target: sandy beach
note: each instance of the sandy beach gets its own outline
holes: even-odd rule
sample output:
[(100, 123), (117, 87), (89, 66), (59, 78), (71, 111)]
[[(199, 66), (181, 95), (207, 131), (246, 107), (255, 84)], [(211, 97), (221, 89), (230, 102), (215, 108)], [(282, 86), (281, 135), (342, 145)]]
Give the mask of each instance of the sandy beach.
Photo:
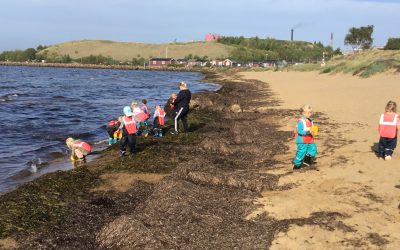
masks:
[[(316, 212), (337, 212), (342, 216), (332, 228), (315, 225), (292, 225), (288, 231), (279, 233), (272, 244), (272, 249), (398, 249), (400, 245), (400, 170), (400, 157), (399, 148), (395, 151), (393, 159), (387, 162), (377, 158), (373, 151), (379, 139), (377, 128), (379, 118), (388, 100), (395, 100), (399, 105), (400, 76), (393, 74), (382, 74), (366, 79), (348, 75), (322, 75), (315, 72), (248, 72), (239, 74), (246, 79), (256, 79), (267, 83), (280, 103), (274, 108), (296, 110), (303, 104), (307, 103), (313, 106), (317, 114), (315, 122), (320, 128), (320, 135), (317, 141), (319, 152), (316, 171), (301, 171), (294, 174), (284, 175), (291, 171), (291, 161), (295, 152), (295, 144), (293, 140), (287, 142), (290, 150), (276, 157), (280, 162), (275, 170), (266, 172), (283, 175), (279, 181), (279, 185), (293, 184), (293, 188), (280, 191), (267, 191), (262, 193), (263, 197), (255, 201), (259, 208), (249, 213), (248, 217), (252, 218), (264, 213), (276, 219), (293, 219), (307, 217)], [(296, 120), (295, 112), (292, 117), (285, 117), (277, 121), (283, 131), (293, 131)]]

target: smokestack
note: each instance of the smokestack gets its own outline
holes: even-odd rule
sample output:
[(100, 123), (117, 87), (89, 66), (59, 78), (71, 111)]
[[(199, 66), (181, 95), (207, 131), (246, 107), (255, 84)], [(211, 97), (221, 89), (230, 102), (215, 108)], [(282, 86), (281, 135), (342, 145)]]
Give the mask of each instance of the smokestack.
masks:
[(291, 29), (291, 41), (293, 41), (293, 39), (294, 29)]

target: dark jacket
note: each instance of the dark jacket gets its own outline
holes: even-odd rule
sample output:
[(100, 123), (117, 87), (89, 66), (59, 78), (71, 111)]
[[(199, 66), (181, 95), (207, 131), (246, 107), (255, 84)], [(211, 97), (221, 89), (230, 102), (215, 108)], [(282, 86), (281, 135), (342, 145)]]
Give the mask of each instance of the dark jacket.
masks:
[(181, 107), (189, 109), (189, 105), (191, 98), (191, 94), (190, 90), (181, 90), (178, 94), (176, 99), (174, 102), (175, 107), (174, 108), (175, 110), (179, 110)]

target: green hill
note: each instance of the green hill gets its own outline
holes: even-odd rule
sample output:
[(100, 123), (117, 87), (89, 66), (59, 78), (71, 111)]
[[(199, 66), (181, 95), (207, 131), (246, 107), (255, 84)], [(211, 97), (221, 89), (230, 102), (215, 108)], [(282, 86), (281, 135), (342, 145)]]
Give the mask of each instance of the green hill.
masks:
[(228, 56), (231, 50), (231, 46), (226, 45), (215, 42), (199, 42), (179, 43), (157, 44), (136, 43), (130, 42), (119, 42), (99, 40), (84, 40), (80, 41), (74, 41), (58, 44), (50, 47), (40, 52), (40, 54), (47, 54), (47, 57), (52, 57), (68, 55), (73, 59), (85, 57), (92, 55), (100, 55), (112, 57), (113, 59), (121, 61), (126, 61), (141, 57), (145, 58), (154, 57), (165, 57), (167, 52), (168, 57), (179, 59), (189, 55), (190, 54), (202, 57), (206, 56), (211, 59), (220, 57), (224, 58)]

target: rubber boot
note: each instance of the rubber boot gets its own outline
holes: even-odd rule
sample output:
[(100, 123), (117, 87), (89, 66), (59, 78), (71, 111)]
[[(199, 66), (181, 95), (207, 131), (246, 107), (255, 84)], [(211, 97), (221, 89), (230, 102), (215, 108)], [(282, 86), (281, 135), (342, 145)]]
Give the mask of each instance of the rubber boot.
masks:
[(160, 137), (164, 136), (162, 134), (162, 129), (159, 129), (158, 132), (158, 136)]
[(108, 141), (108, 145), (112, 145), (113, 143), (113, 138), (109, 138)]
[(304, 156), (303, 164), (307, 166), (311, 166), (313, 163), (313, 161), (312, 163), (313, 159), (310, 155), (306, 154), (305, 158)]
[(118, 138), (116, 136), (113, 140), (113, 142), (114, 144), (118, 142)]

